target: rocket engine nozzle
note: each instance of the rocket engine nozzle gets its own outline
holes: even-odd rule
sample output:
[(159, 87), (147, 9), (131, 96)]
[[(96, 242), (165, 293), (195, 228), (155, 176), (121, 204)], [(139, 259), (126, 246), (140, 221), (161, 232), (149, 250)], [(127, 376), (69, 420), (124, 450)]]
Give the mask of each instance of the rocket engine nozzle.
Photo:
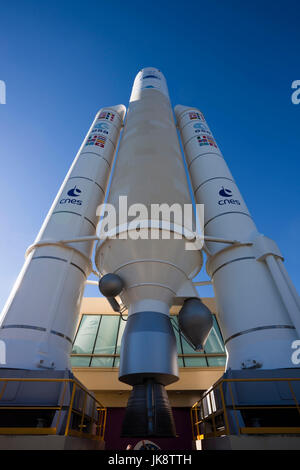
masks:
[(128, 402), (122, 427), (122, 437), (176, 437), (175, 425), (169, 400), (164, 385), (156, 382), (155, 379), (147, 379), (144, 383), (140, 384), (134, 385), (130, 396)]

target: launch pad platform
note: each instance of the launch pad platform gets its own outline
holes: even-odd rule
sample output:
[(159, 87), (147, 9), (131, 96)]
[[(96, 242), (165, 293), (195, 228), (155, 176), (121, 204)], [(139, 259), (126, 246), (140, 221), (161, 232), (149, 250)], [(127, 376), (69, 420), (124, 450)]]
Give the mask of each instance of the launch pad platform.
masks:
[(254, 369), (239, 371), (227, 371), (220, 380), (204, 393), (199, 401), (192, 406), (191, 414), (196, 449), (209, 450), (235, 450), (300, 449), (300, 368), (291, 369), (260, 370)]
[(106, 421), (106, 409), (95, 398), (74, 376), (70, 371), (41, 370), (1, 369), (0, 380), (0, 449), (105, 449), (104, 436)]

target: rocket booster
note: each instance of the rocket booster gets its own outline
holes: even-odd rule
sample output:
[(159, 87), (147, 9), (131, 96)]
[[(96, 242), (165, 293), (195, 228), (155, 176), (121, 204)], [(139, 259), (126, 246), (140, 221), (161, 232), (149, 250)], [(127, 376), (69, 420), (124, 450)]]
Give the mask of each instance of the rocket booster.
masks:
[[(116, 238), (108, 237), (97, 244), (95, 262), (102, 274), (111, 273), (118, 274), (125, 285), (121, 297), (128, 308), (129, 315), (122, 341), (120, 358), (119, 379), (134, 387), (128, 405), (123, 428), (123, 436), (174, 435), (175, 430), (171, 418), (171, 412), (163, 387), (178, 379), (177, 351), (175, 337), (170, 323), (169, 310), (180, 287), (195, 276), (202, 266), (202, 256), (200, 251), (186, 251), (183, 224), (171, 223), (164, 214), (149, 210), (156, 205), (191, 204), (190, 196), (165, 78), (159, 70), (145, 67), (137, 76), (134, 82), (131, 98), (111, 185), (108, 203), (117, 209)], [(140, 216), (139, 238), (131, 237), (130, 216), (137, 216), (136, 210), (142, 205), (148, 211)], [(127, 197), (128, 221), (121, 221), (127, 209), (119, 208), (120, 197)], [(154, 408), (157, 415), (151, 415)], [(136, 423), (142, 423), (138, 429)]]
[(70, 367), (69, 356), (80, 307), (85, 282), (92, 269), (91, 258), (94, 241), (87, 241), (78, 243), (62, 244), (60, 240), (73, 239), (79, 237), (94, 236), (98, 222), (97, 207), (103, 202), (110, 170), (125, 112), (123, 104), (108, 108), (104, 108), (99, 111), (61, 187), (34, 243), (27, 252), (27, 258), (3, 311), (1, 316), (0, 339), (4, 341), (6, 346), (6, 368), (28, 369), (32, 370), (42, 368), (63, 370)]
[(283, 258), (275, 242), (259, 233), (231, 173), (209, 128), (202, 113), (197, 109), (179, 105), (175, 107), (175, 112), (194, 191), (196, 202), (204, 205), (204, 235), (212, 237), (219, 237), (233, 241), (229, 244), (206, 242), (208, 253), (207, 271), (211, 278), (217, 302), (221, 329), (224, 337), (227, 354), (227, 369), (237, 370), (254, 368), (273, 369), (294, 367), (291, 358), (293, 341), (300, 337), (300, 322), (299, 297), (282, 263)]

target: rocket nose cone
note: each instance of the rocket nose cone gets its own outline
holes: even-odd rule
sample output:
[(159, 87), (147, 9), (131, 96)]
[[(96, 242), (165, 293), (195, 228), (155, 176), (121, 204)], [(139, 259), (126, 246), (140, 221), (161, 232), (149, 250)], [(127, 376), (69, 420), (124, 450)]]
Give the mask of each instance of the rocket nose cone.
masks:
[(124, 119), (126, 111), (126, 109), (125, 105), (121, 104), (113, 106), (112, 105), (111, 109), (115, 110), (119, 115), (122, 120)]
[(163, 76), (162, 72), (157, 68), (155, 67), (146, 67), (142, 69), (141, 69), (139, 73), (141, 73), (145, 75), (153, 73), (154, 74), (156, 73)]
[(180, 105), (176, 105), (174, 108), (175, 115), (177, 119), (178, 119), (180, 115), (184, 112), (190, 108), (187, 106)]
[(154, 67), (148, 67), (141, 69), (135, 78), (131, 96), (130, 101), (135, 101), (141, 98), (142, 91), (147, 89), (149, 90), (153, 89), (153, 90), (161, 92), (163, 94), (169, 99), (168, 90), (166, 80), (164, 76), (160, 70)]
[(126, 111), (126, 107), (122, 104), (118, 104), (120, 105), (111, 106), (103, 108), (102, 108), (98, 111), (97, 116), (99, 116), (104, 110), (108, 111), (111, 110), (117, 113), (122, 121), (124, 120), (125, 115)]

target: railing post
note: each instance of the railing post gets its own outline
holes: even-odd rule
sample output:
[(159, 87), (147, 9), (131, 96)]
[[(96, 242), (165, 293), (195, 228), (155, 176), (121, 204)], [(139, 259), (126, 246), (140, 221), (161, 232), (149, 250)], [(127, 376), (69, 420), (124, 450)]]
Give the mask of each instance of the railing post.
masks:
[(239, 435), (240, 435), (240, 426), (238, 417), (237, 410), (235, 406), (234, 398), (232, 389), (231, 384), (232, 383), (228, 382), (229, 391), (231, 396), (233, 409), (234, 410), (234, 414), (236, 422)]
[(224, 382), (225, 381), (221, 381), (219, 385), (219, 389), (220, 391), (222, 404), (224, 417), (225, 427), (225, 431), (227, 436), (230, 433), (228, 419), (227, 414), (226, 407), (223, 390), (222, 385)]
[(64, 399), (67, 383), (68, 382), (64, 381), (64, 387), (62, 395), (60, 407), (56, 422), (55, 431), (56, 434), (60, 420), (62, 410)]
[(94, 425), (96, 425), (96, 422), (94, 414), (95, 412), (95, 408), (96, 402), (97, 401), (93, 400), (93, 404), (91, 418), (91, 433), (92, 435), (95, 428)]
[(82, 410), (82, 414), (81, 421), (79, 426), (80, 430), (80, 433), (84, 432), (82, 430), (84, 426), (84, 424), (85, 410), (87, 398), (87, 394), (85, 391), (84, 397)]
[(300, 410), (298, 401), (293, 389), (292, 384), (291, 385), (290, 380), (286, 380), (288, 381), (288, 383), (291, 393), (296, 405), (296, 407), (300, 415)]
[(3, 385), (0, 395), (0, 402), (4, 394), (7, 384), (7, 380), (2, 381), (4, 382)]
[(103, 418), (102, 419), (102, 424), (100, 428), (100, 439), (103, 440), (104, 440), (105, 429), (106, 425), (107, 409), (105, 408), (101, 408), (101, 414)]
[(192, 429), (193, 440), (196, 440), (195, 435), (194, 425), (193, 416), (194, 408), (192, 407), (190, 411), (190, 417), (191, 421)]
[(98, 422), (97, 427), (98, 429), (97, 434), (100, 439), (101, 439), (101, 432), (103, 417), (102, 412), (102, 408), (97, 408), (97, 414), (98, 412), (97, 420), (97, 424)]
[(73, 385), (71, 399), (70, 401), (68, 414), (66, 426), (65, 432), (65, 436), (67, 436), (69, 432), (70, 423), (72, 412), (74, 400), (75, 395), (76, 385), (75, 381), (73, 381)]
[[(203, 397), (200, 401), (200, 406), (202, 414), (202, 420), (204, 427), (203, 435), (204, 434), (205, 436), (206, 432), (206, 420), (204, 408), (203, 403)], [(198, 422), (199, 422), (198, 418), (197, 421)], [(198, 431), (200, 430), (198, 429), (197, 429)]]

